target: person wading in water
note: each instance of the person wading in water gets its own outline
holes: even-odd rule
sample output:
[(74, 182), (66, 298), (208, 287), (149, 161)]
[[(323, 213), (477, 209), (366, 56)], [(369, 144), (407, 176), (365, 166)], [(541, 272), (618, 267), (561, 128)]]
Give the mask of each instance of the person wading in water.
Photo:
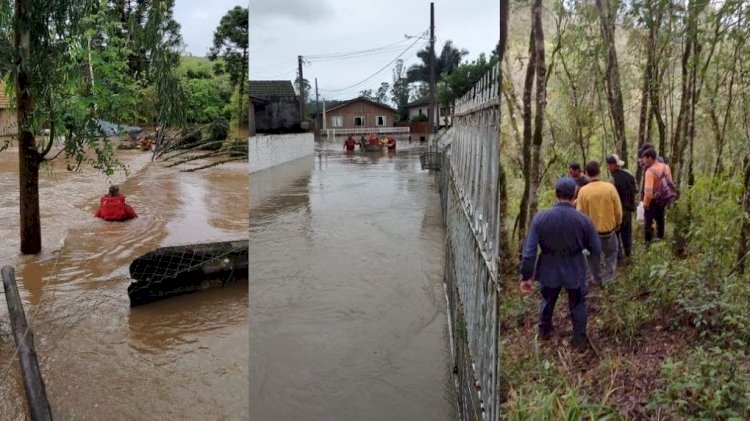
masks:
[(116, 184), (109, 187), (109, 193), (100, 199), (100, 207), (93, 216), (109, 221), (123, 221), (135, 218), (137, 218), (137, 215), (131, 207), (125, 203), (125, 196), (119, 194), (119, 188)]

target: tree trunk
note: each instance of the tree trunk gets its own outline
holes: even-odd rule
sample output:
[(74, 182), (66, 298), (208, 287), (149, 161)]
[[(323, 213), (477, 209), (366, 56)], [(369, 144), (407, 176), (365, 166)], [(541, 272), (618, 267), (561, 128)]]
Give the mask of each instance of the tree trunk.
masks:
[(613, 121), (615, 140), (615, 147), (619, 152), (621, 159), (627, 163), (628, 159), (627, 146), (625, 131), (624, 111), (622, 95), (620, 83), (619, 70), (615, 41), (615, 24), (616, 8), (611, 3), (612, 0), (596, 0), (596, 5), (599, 11), (600, 24), (602, 37), (606, 51), (606, 70), (604, 79), (610, 111)]
[(735, 265), (739, 274), (744, 274), (745, 268), (747, 261), (749, 251), (748, 248), (748, 242), (750, 238), (750, 153), (744, 157), (744, 175), (742, 209), (744, 217), (742, 221)]
[[(499, 166), (498, 172), (498, 257), (500, 262), (499, 271), (502, 274), (511, 274), (517, 267), (516, 262), (511, 251), (511, 243), (507, 226), (508, 208), (507, 180), (502, 160), (498, 157)], [(507, 44), (508, 26), (508, 17), (509, 9), (507, 1), (501, 2), (500, 19), (500, 39), (498, 47), (497, 76), (497, 82), (501, 90), (502, 88), (504, 79), (502, 69), (502, 65)], [(498, 155), (502, 149), (500, 128), (502, 127), (502, 109), (500, 101), (498, 104)], [(515, 124), (514, 116), (510, 115), (511, 121)], [(502, 100), (501, 95), (498, 93), (498, 101)]]
[(534, 47), (536, 74), (536, 104), (534, 119), (534, 129), (532, 142), (531, 161), (531, 178), (529, 210), (529, 222), (538, 211), (538, 191), (541, 180), (541, 152), (543, 139), (544, 117), (546, 102), (546, 73), (545, 60), (544, 37), (542, 22), (542, 0), (535, 0), (533, 12), (534, 38)]
[(568, 80), (572, 96), (574, 121), (573, 120), (574, 130), (576, 137), (576, 142), (578, 145), (581, 152), (582, 163), (587, 162), (588, 150), (588, 142), (584, 139), (581, 119), (580, 118), (580, 109), (578, 89), (565, 61), (564, 55), (561, 55), (561, 63)]
[(238, 128), (243, 127), (243, 115), (246, 115), (247, 110), (243, 110), (244, 88), (245, 77), (247, 62), (247, 49), (244, 49), (243, 52), (241, 77), (239, 83), (239, 96), (238, 103), (239, 101), (238, 110)]
[(529, 55), (524, 84), (524, 89), (522, 97), (523, 103), (523, 161), (524, 190), (520, 205), (518, 220), (519, 248), (521, 247), (525, 238), (529, 217), (529, 205), (532, 180), (531, 169), (532, 116), (532, 108), (531, 99), (533, 86), (535, 67), (534, 38), (535, 27), (532, 24), (529, 43)]
[(35, 138), (32, 128), (32, 117), (34, 110), (34, 100), (32, 92), (29, 64), (31, 53), (31, 45), (32, 9), (31, 0), (16, 0), (16, 4), (14, 24), (14, 46), (17, 53), (14, 79), (16, 96), (19, 158), (19, 196), (21, 254), (35, 254), (41, 251), (41, 232), (39, 202), (38, 175), (41, 158), (37, 150)]

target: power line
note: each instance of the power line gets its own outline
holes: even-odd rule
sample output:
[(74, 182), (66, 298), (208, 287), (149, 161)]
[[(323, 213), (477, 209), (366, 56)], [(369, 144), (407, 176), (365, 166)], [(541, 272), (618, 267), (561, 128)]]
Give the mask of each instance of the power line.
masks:
[(357, 87), (363, 84), (376, 76), (386, 69), (397, 60), (413, 47), (420, 41), (423, 40), (420, 38), (418, 38), (398, 55), (384, 66), (374, 73), (368, 77), (361, 81), (353, 85), (344, 88), (338, 89), (322, 89), (320, 90), (332, 93), (341, 92), (352, 88)]
[[(359, 55), (364, 53), (368, 53), (380, 51), (387, 49), (391, 49), (407, 41), (409, 39), (403, 39), (396, 42), (379, 47), (368, 49), (355, 51), (335, 53), (324, 54), (310, 55), (304, 55), (305, 59), (311, 60), (326, 59), (339, 58), (348, 56), (353, 55)], [(426, 31), (424, 31), (420, 36), (424, 35)]]
[(363, 52), (344, 56), (328, 58), (308, 60), (305, 56), (305, 61), (309, 63), (316, 63), (343, 60), (353, 59), (390, 53), (401, 50), (403, 46), (398, 46), (386, 49), (369, 52)]

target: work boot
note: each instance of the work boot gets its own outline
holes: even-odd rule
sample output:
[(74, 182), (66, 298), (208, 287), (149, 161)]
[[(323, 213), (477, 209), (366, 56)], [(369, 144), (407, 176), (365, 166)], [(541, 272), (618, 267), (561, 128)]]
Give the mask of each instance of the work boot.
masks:
[(588, 343), (587, 338), (585, 335), (573, 335), (573, 337), (571, 341), (571, 344), (572, 348), (579, 352), (584, 352), (587, 348)]

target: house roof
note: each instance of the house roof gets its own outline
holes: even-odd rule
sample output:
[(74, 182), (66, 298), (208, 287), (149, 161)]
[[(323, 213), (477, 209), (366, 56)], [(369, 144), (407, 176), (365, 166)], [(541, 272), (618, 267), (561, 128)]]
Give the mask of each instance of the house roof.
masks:
[(0, 81), (0, 109), (6, 109), (11, 108), (12, 104), (11, 103), (11, 98), (7, 96), (6, 95), (6, 87), (5, 83), (1, 80)]
[(394, 113), (398, 113), (397, 110), (387, 105), (367, 98), (362, 96), (346, 101), (332, 108), (326, 110), (326, 114), (327, 113), (346, 106), (359, 101), (363, 101), (368, 102), (379, 107), (386, 109)]
[(426, 96), (426, 97), (421, 98), (409, 103), (404, 107), (408, 108), (412, 108), (416, 107), (429, 106), (430, 104), (430, 98)]
[(251, 80), (249, 84), (249, 95), (253, 98), (259, 100), (268, 100), (272, 98), (285, 97), (297, 97), (291, 81), (287, 80), (265, 80), (253, 81)]

